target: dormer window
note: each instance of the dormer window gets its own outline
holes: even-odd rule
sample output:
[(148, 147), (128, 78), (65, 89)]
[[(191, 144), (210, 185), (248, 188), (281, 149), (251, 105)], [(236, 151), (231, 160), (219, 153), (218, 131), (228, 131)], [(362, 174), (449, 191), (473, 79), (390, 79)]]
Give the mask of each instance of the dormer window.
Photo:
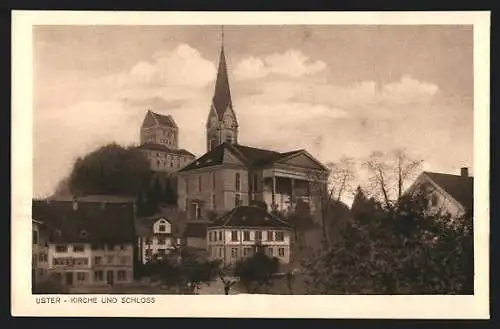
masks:
[(57, 229), (57, 230), (54, 231), (54, 235), (56, 238), (60, 238), (62, 236), (62, 232), (61, 231)]

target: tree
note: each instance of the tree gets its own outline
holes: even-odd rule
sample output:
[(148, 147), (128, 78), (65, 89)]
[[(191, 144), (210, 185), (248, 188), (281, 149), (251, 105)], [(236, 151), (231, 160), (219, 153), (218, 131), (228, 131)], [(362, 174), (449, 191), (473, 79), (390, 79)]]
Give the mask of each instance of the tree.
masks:
[(143, 188), (145, 182), (149, 180), (150, 172), (149, 164), (147, 160), (138, 149), (131, 147), (124, 148), (116, 144), (109, 144), (98, 149), (76, 160), (68, 180), (69, 189), (73, 195), (98, 194), (110, 194), (132, 196), (137, 196), (139, 191)]
[(330, 170), (327, 174), (319, 172), (309, 172), (310, 179), (314, 182), (311, 185), (311, 193), (313, 197), (318, 199), (320, 208), (319, 211), (321, 222), (323, 242), (327, 247), (329, 243), (328, 224), (328, 219), (332, 219), (335, 214), (331, 211), (336, 209), (332, 205), (338, 205), (341, 201), (342, 197), (348, 192), (352, 190), (352, 185), (356, 178), (355, 166), (356, 166), (354, 159), (343, 156), (338, 163), (330, 162), (325, 165)]
[(318, 253), (308, 260), (304, 260), (304, 268), (308, 279), (310, 292), (324, 294), (360, 294), (364, 293), (387, 294), (466, 294), (473, 293), (473, 252), (472, 217), (467, 216), (458, 220), (456, 225), (451, 225), (449, 216), (429, 214), (425, 210), (427, 202), (424, 195), (407, 197), (403, 195), (396, 209), (373, 209), (370, 221), (356, 219), (341, 232), (345, 238), (337, 241), (329, 248)]
[(256, 252), (250, 257), (242, 259), (236, 262), (234, 270), (234, 274), (239, 277), (239, 281), (245, 288), (248, 293), (253, 293), (260, 289), (263, 285), (267, 292), (272, 283), (272, 279), (279, 269), (279, 259), (275, 257), (269, 257), (265, 252), (265, 247), (260, 244), (256, 244), (254, 247)]
[(42, 281), (38, 281), (33, 283), (32, 290), (33, 294), (64, 294), (68, 293), (68, 287), (64, 285), (61, 279), (57, 277), (53, 274), (50, 274), (48, 278)]
[(178, 247), (166, 255), (154, 255), (151, 261), (145, 267), (145, 274), (156, 278), (160, 280), (166, 285), (170, 287), (176, 286), (182, 291), (188, 285), (193, 288), (195, 293), (199, 290), (201, 285), (205, 284), (209, 285), (218, 275), (221, 264), (221, 260), (212, 260), (214, 261), (205, 260), (201, 261), (193, 254), (184, 248)]
[(398, 149), (386, 154), (379, 151), (373, 152), (363, 163), (363, 167), (368, 170), (370, 185), (374, 196), (381, 197), (386, 208), (391, 208), (397, 205), (397, 201), (402, 197), (404, 188), (408, 181), (412, 180), (416, 174), (420, 171), (423, 161), (410, 157), (403, 149)]
[(300, 250), (304, 247), (305, 231), (309, 229), (313, 226), (313, 220), (311, 214), (311, 210), (309, 204), (305, 202), (298, 198), (295, 208), (290, 212), (286, 216), (286, 220), (291, 224), (294, 234), (294, 241), (297, 241), (297, 243)]

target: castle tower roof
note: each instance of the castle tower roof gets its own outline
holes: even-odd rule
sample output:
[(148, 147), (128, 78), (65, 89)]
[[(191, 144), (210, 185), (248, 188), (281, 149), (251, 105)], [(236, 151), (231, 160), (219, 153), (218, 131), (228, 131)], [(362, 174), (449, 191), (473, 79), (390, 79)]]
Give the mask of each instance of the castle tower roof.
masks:
[(218, 119), (222, 120), (225, 111), (228, 107), (232, 109), (232, 103), (226, 62), (224, 50), (223, 36), (224, 35), (222, 30), (222, 39), (218, 71), (216, 80), (214, 93), (212, 103), (217, 113)]

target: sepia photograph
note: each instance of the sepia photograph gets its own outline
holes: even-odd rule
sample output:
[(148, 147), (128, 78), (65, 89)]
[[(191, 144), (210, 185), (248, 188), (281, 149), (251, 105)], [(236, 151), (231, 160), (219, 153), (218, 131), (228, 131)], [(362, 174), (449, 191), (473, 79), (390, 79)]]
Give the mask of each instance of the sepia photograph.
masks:
[(489, 215), (477, 217), (476, 207), (489, 207), (478, 203), (475, 175), (489, 175), (487, 162), (478, 163), (475, 143), (476, 115), (490, 111), (475, 104), (475, 30), (473, 24), (259, 24), (216, 23), (198, 24), (115, 24), (36, 24), (31, 27), (32, 117), (31, 193), (29, 223), (31, 235), (30, 291), (37, 304), (58, 302), (84, 304), (118, 300), (147, 304), (164, 295), (342, 295), (460, 295), (473, 297), (477, 288), (477, 237), (488, 238), (488, 232), (477, 228), (478, 220), (488, 225)]

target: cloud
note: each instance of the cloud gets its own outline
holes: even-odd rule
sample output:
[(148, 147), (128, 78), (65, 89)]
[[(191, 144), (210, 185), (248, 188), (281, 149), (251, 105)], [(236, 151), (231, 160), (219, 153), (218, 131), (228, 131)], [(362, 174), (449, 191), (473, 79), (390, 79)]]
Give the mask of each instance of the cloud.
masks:
[(175, 49), (167, 51), (161, 51), (154, 54), (152, 61), (142, 61), (136, 64), (130, 71), (131, 85), (140, 84), (163, 86), (180, 86), (194, 88), (206, 86), (209, 82), (213, 81), (216, 70), (213, 63), (202, 56), (199, 51), (186, 44), (180, 44)]
[(241, 60), (236, 66), (234, 72), (236, 79), (243, 80), (260, 79), (272, 74), (291, 77), (298, 77), (316, 74), (326, 68), (326, 64), (321, 61), (312, 61), (299, 50), (291, 49), (283, 53), (276, 53), (270, 54), (262, 58), (252, 57), (248, 57)]

